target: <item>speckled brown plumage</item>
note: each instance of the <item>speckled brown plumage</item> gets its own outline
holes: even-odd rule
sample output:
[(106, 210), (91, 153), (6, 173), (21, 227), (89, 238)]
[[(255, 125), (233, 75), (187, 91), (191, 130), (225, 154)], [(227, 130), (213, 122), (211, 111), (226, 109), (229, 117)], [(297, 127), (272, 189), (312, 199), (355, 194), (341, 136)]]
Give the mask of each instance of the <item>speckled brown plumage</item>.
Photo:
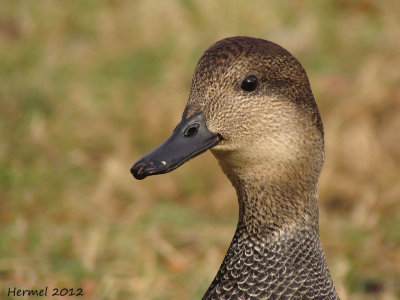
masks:
[(314, 232), (312, 228), (303, 228), (295, 233), (278, 235), (275, 240), (251, 238), (243, 225), (239, 224), (237, 231), (222, 265), (216, 277), (203, 299), (337, 299), (336, 293), (329, 275), (328, 269), (319, 242), (318, 234)]
[[(237, 192), (239, 204), (239, 220), (235, 235), (218, 273), (203, 299), (338, 299), (320, 242), (318, 228), (318, 181), (324, 158), (323, 125), (309, 83), (306, 73), (300, 63), (289, 52), (278, 45), (265, 40), (246, 37), (234, 37), (219, 41), (210, 47), (199, 60), (193, 79), (190, 97), (184, 113), (185, 118), (200, 113), (204, 114), (209, 130), (222, 136), (224, 140), (212, 150), (224, 172), (231, 181)], [(259, 80), (259, 87), (253, 92), (241, 91), (241, 83), (249, 76), (256, 76)]]

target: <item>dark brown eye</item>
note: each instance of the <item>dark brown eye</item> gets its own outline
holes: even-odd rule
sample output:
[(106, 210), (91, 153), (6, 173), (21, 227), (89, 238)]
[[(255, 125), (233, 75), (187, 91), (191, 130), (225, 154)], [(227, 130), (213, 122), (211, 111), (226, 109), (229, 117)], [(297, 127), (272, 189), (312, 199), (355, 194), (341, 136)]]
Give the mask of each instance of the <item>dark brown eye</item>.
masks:
[(248, 92), (254, 91), (257, 88), (258, 84), (258, 80), (256, 76), (249, 76), (243, 81), (241, 85), (241, 89)]

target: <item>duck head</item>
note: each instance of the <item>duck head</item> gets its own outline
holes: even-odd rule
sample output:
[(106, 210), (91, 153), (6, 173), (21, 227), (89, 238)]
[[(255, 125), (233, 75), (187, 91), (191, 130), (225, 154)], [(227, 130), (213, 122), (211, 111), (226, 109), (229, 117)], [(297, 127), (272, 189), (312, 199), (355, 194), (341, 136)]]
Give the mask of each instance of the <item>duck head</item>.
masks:
[(324, 155), (323, 128), (320, 116), (304, 69), (294, 56), (277, 44), (261, 39), (246, 37), (232, 37), (220, 41), (211, 46), (201, 57), (195, 69), (189, 99), (180, 122), (169, 139), (158, 148), (140, 160), (131, 168), (131, 172), (136, 179), (142, 179), (146, 176), (170, 172), (192, 158), (211, 148), (225, 173), (237, 189), (241, 182), (269, 182), (273, 183), (284, 182), (288, 188), (293, 185), (315, 189), (323, 162)]

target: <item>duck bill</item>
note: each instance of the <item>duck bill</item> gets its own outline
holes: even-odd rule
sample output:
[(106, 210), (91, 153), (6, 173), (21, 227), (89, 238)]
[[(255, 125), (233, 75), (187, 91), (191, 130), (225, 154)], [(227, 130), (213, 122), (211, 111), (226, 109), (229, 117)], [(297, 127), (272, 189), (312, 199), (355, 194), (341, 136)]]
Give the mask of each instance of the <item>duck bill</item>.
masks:
[(135, 163), (130, 170), (132, 174), (136, 179), (141, 180), (148, 176), (167, 173), (172, 171), (186, 162), (218, 144), (220, 140), (220, 136), (211, 132), (207, 127), (203, 114), (197, 114), (187, 119), (184, 117), (175, 129), (171, 137), (160, 146)]

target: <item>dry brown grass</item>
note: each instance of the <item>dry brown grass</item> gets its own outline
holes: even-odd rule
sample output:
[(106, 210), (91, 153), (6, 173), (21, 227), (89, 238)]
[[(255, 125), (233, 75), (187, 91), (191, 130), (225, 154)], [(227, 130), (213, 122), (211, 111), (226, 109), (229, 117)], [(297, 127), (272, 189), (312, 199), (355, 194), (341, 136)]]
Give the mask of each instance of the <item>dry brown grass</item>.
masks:
[(179, 120), (188, 96), (192, 72), (201, 52), (218, 39), (234, 35), (247, 35), (265, 38), (281, 44), (298, 57), (307, 70), (324, 122), (326, 134), (326, 161), (320, 184), (320, 219), (322, 240), (334, 280), (342, 299), (395, 299), (400, 297), (400, 203), (400, 53), (400, 6), (398, 1), (307, 1), (288, 4), (278, 1), (102, 1), (12, 1), (0, 3), (0, 228), (0, 297), (5, 297), (9, 287), (28, 288), (52, 287), (83, 288), (87, 299), (199, 299), (216, 273), (235, 229), (237, 209), (234, 191), (209, 153), (199, 157), (172, 173), (138, 182), (130, 178), (129, 169), (133, 162), (166, 138)]

